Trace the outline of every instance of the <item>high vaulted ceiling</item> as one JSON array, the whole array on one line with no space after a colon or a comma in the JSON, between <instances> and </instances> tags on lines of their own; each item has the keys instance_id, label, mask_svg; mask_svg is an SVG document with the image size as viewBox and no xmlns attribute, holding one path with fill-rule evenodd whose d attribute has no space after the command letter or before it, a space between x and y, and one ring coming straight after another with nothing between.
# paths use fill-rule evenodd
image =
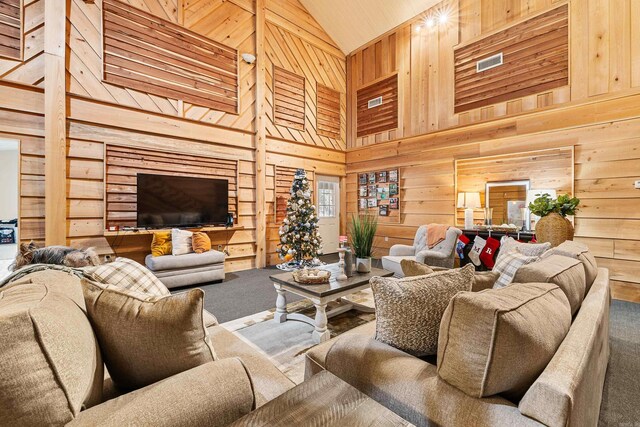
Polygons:
<instances>
[{"instance_id":1,"label":"high vaulted ceiling","mask_svg":"<svg viewBox=\"0 0 640 427\"><path fill-rule=\"evenodd\" d=\"M303 5L333 39L346 55L361 46L435 5L442 0L300 0Z\"/></svg>"}]
</instances>

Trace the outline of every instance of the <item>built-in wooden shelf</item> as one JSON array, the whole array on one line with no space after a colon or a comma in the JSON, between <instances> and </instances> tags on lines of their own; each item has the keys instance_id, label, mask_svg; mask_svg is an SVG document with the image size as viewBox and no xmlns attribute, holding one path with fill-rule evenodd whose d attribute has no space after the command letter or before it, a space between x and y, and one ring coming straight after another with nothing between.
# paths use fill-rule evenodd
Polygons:
<instances>
[{"instance_id":1,"label":"built-in wooden shelf","mask_svg":"<svg viewBox=\"0 0 640 427\"><path fill-rule=\"evenodd\" d=\"M113 231L105 230L103 235L106 237L115 236L141 235L152 234L156 232L166 231L170 231L172 229L169 228L165 229L145 229L133 230L129 229L125 230ZM233 231L242 230L246 227L238 225L231 227L217 226L194 228L187 228L187 230L192 231L212 232L227 231Z\"/></svg>"}]
</instances>

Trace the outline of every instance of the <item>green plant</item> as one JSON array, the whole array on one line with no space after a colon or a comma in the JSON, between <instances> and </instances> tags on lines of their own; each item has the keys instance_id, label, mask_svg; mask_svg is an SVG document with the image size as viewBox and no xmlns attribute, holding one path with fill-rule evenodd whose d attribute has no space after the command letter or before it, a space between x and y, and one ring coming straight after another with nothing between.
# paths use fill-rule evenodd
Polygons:
<instances>
[{"instance_id":1,"label":"green plant","mask_svg":"<svg viewBox=\"0 0 640 427\"><path fill-rule=\"evenodd\" d=\"M529 210L535 215L542 217L549 215L551 213L557 213L564 217L568 215L574 215L577 210L577 207L580 202L580 199L572 197L569 194L561 195L554 201L548 193L544 193L529 204Z\"/></svg>"},{"instance_id":2,"label":"green plant","mask_svg":"<svg viewBox=\"0 0 640 427\"><path fill-rule=\"evenodd\" d=\"M377 230L377 216L367 214L359 216L352 215L351 221L349 227L351 246L357 258L367 258L372 256L374 236Z\"/></svg>"}]
</instances>

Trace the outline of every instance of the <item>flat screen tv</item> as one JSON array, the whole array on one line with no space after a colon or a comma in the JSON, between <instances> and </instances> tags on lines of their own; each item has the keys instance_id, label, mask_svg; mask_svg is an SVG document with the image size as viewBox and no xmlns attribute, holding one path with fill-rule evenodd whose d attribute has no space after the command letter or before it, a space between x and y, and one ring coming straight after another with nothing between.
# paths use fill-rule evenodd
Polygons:
<instances>
[{"instance_id":1,"label":"flat screen tv","mask_svg":"<svg viewBox=\"0 0 640 427\"><path fill-rule=\"evenodd\" d=\"M223 179L214 179L148 174L137 174L137 226L148 228L193 227L212 225L225 225L228 211L228 181Z\"/></svg>"}]
</instances>

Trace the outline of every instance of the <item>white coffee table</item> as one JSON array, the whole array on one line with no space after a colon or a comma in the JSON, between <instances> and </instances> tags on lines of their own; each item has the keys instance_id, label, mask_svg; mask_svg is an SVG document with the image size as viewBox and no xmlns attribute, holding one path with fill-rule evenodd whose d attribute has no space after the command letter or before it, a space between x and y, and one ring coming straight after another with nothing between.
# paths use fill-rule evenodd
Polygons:
<instances>
[{"instance_id":1,"label":"white coffee table","mask_svg":"<svg viewBox=\"0 0 640 427\"><path fill-rule=\"evenodd\" d=\"M373 276L391 277L394 272L376 268L372 268L370 273L355 273L345 281L337 281L338 271L338 264L331 264L321 267L332 272L330 282L326 284L308 285L295 282L291 272L282 273L270 276L277 293L275 321L280 323L290 320L302 321L315 327L312 335L315 342L319 343L329 340L330 334L327 328L327 319L353 309L364 312L375 312L373 308L346 300L344 297L365 289L369 288L369 281ZM287 313L286 291L309 299L314 305L316 310L315 319L299 313ZM341 301L340 305L332 310L326 311L327 304L332 301Z\"/></svg>"}]
</instances>

